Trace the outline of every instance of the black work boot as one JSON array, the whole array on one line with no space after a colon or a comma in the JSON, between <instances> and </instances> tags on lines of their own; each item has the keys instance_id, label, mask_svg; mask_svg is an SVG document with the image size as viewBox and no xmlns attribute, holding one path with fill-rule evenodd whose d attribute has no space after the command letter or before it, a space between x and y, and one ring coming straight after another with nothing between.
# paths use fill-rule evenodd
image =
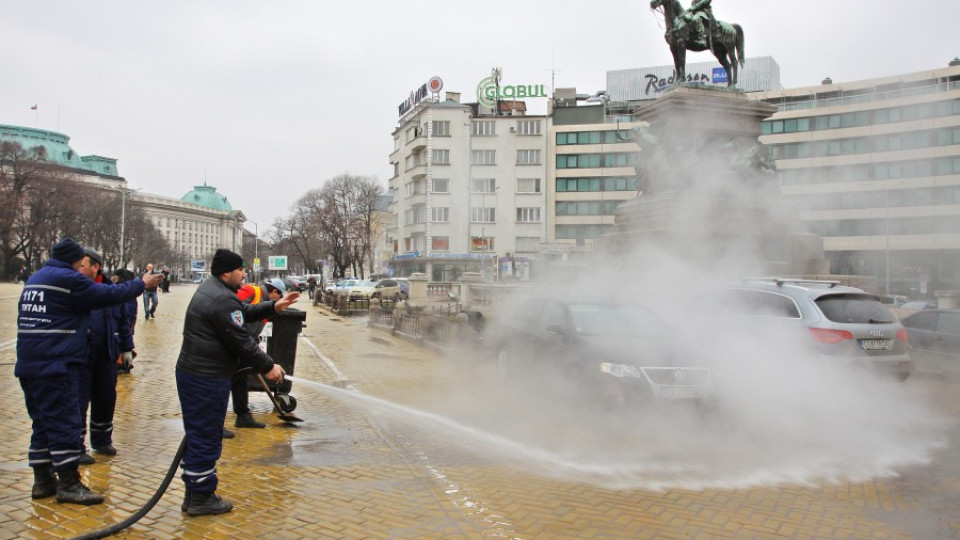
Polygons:
<instances>
[{"instance_id":1,"label":"black work boot","mask_svg":"<svg viewBox=\"0 0 960 540\"><path fill-rule=\"evenodd\" d=\"M53 471L52 465L48 464L42 464L33 467L34 479L31 495L32 499L39 499L54 496L57 492L57 478Z\"/></svg>"},{"instance_id":2,"label":"black work boot","mask_svg":"<svg viewBox=\"0 0 960 540\"><path fill-rule=\"evenodd\" d=\"M75 470L57 473L59 478L56 493L58 502L63 503L70 503L88 505L100 504L104 502L104 496L90 490L81 483L79 471Z\"/></svg>"},{"instance_id":3,"label":"black work boot","mask_svg":"<svg viewBox=\"0 0 960 540\"><path fill-rule=\"evenodd\" d=\"M204 493L190 492L190 501L186 511L189 516L214 515L229 512L233 507L232 503L223 499L215 493Z\"/></svg>"},{"instance_id":4,"label":"black work boot","mask_svg":"<svg viewBox=\"0 0 960 540\"><path fill-rule=\"evenodd\" d=\"M181 512L187 512L188 507L190 502L191 492L189 489L185 489L184 498L180 508L181 508Z\"/></svg>"},{"instance_id":5,"label":"black work boot","mask_svg":"<svg viewBox=\"0 0 960 540\"><path fill-rule=\"evenodd\" d=\"M232 431L224 427L223 430L222 438L225 439L231 439L235 437L235 433Z\"/></svg>"},{"instance_id":6,"label":"black work boot","mask_svg":"<svg viewBox=\"0 0 960 540\"><path fill-rule=\"evenodd\" d=\"M267 424L256 421L250 413L237 415L235 423L235 427L240 428L265 428Z\"/></svg>"}]
</instances>

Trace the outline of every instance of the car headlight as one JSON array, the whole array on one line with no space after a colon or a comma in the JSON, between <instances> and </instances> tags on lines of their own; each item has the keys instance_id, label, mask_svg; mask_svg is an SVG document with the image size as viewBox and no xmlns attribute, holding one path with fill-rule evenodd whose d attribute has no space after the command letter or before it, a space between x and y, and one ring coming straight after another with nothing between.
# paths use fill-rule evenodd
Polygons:
<instances>
[{"instance_id":1,"label":"car headlight","mask_svg":"<svg viewBox=\"0 0 960 540\"><path fill-rule=\"evenodd\" d=\"M627 377L640 377L642 376L639 370L635 366L623 364L605 363L601 363L600 368L601 372L618 378Z\"/></svg>"}]
</instances>

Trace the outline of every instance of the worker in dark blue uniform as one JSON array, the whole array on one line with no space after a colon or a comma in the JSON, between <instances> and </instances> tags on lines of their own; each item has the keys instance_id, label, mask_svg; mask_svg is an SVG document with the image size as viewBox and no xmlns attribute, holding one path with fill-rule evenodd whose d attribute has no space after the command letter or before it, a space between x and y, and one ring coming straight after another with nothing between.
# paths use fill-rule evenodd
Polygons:
<instances>
[{"instance_id":1,"label":"worker in dark blue uniform","mask_svg":"<svg viewBox=\"0 0 960 540\"><path fill-rule=\"evenodd\" d=\"M23 390L27 410L32 422L32 434L29 452L29 464L34 470L33 498L43 498L56 495L59 503L101 504L105 497L90 490L80 482L78 458L82 452L81 425L79 406L79 381L81 365L87 360L87 334L90 310L121 303L142 293L146 283L156 285L162 276L145 276L120 286L112 286L94 283L78 271L84 256L83 246L66 237L53 247L51 259L26 282L19 301L17 358L14 372Z\"/></svg>"},{"instance_id":2,"label":"worker in dark blue uniform","mask_svg":"<svg viewBox=\"0 0 960 540\"><path fill-rule=\"evenodd\" d=\"M124 307L122 312L127 318L127 325L130 330L130 349L122 347L121 359L118 362L118 374L128 374L133 368L133 361L137 355L134 343L135 328L138 317L138 303L135 298L124 303ZM115 270L112 278L112 282L117 284L127 282L135 278L135 274L127 269L124 268Z\"/></svg>"},{"instance_id":3,"label":"worker in dark blue uniform","mask_svg":"<svg viewBox=\"0 0 960 540\"><path fill-rule=\"evenodd\" d=\"M99 454L111 456L117 453L113 443L113 421L116 405L117 362L123 352L132 351L134 347L126 305L136 300L131 301L91 311L89 320L88 361L81 371L80 398L79 403L85 437L88 405L90 413L90 441L93 451ZM97 283L104 283L101 255L94 250L87 248L79 269L80 273ZM94 462L93 457L85 453L80 458L81 465Z\"/></svg>"},{"instance_id":4,"label":"worker in dark blue uniform","mask_svg":"<svg viewBox=\"0 0 960 540\"><path fill-rule=\"evenodd\" d=\"M176 365L176 381L186 439L186 446L181 465L186 491L181 509L191 516L227 513L234 506L216 493L219 481L216 466L222 451L224 422L230 395L231 381L239 365L249 366L272 381L282 381L285 370L258 347L257 341L245 326L245 322L263 319L288 307L297 300L299 293L291 292L278 301L264 301L255 305L243 304L236 294L246 276L242 256L223 248L216 251L211 264L211 276L198 287L186 310L181 350Z\"/></svg>"}]
</instances>

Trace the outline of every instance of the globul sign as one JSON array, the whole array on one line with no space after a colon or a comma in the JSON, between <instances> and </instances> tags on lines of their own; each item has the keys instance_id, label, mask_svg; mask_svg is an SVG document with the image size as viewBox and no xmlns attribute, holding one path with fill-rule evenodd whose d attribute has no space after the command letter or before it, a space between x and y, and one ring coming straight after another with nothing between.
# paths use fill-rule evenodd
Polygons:
<instances>
[{"instance_id":1,"label":"globul sign","mask_svg":"<svg viewBox=\"0 0 960 540\"><path fill-rule=\"evenodd\" d=\"M479 103L487 107L494 107L497 100L504 99L531 98L548 98L544 84L535 85L510 85L498 86L498 77L494 75L481 80L477 87L477 98Z\"/></svg>"}]
</instances>

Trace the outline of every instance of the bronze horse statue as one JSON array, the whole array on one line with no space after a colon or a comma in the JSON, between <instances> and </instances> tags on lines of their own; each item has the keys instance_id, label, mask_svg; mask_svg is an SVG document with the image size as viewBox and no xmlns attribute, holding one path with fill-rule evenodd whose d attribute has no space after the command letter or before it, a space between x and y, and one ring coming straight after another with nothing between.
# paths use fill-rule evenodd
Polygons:
<instances>
[{"instance_id":1,"label":"bronze horse statue","mask_svg":"<svg viewBox=\"0 0 960 540\"><path fill-rule=\"evenodd\" d=\"M744 35L740 25L720 21L707 25L703 33L698 35L697 28L688 22L689 16L685 17L686 12L678 0L651 0L650 7L654 10L662 8L666 23L665 39L670 47L673 56L676 75L675 81L682 82L686 79L685 66L686 50L699 51L710 50L727 72L727 87L737 84L739 68L744 65ZM709 1L704 3L709 7Z\"/></svg>"}]
</instances>

